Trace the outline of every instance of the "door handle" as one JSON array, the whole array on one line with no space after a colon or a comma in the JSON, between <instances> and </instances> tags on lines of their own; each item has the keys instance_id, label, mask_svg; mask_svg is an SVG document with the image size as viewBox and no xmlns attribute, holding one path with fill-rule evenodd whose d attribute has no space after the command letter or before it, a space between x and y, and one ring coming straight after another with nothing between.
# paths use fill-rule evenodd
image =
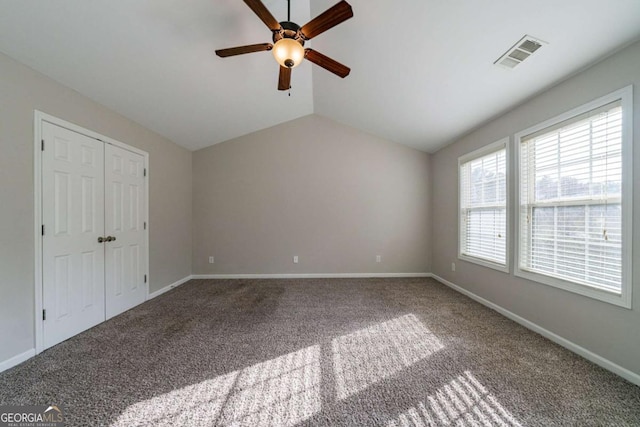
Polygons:
<instances>
[{"instance_id":1,"label":"door handle","mask_svg":"<svg viewBox=\"0 0 640 427\"><path fill-rule=\"evenodd\" d=\"M114 236L108 236L106 239L107 242L116 241L116 237Z\"/></svg>"},{"instance_id":2,"label":"door handle","mask_svg":"<svg viewBox=\"0 0 640 427\"><path fill-rule=\"evenodd\" d=\"M98 243L102 243L106 240L104 238L100 236L99 238L98 236Z\"/></svg>"}]
</instances>

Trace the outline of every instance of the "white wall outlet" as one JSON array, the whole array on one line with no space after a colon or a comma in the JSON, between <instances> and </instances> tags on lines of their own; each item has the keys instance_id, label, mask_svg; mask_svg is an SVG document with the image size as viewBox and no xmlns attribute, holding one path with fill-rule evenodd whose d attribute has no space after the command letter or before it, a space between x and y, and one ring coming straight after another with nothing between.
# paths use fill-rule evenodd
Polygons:
<instances>
[{"instance_id":1,"label":"white wall outlet","mask_svg":"<svg viewBox=\"0 0 640 427\"><path fill-rule=\"evenodd\" d=\"M456 271L456 266L455 262L452 262L451 265L451 271L454 272Z\"/></svg>"},{"instance_id":2,"label":"white wall outlet","mask_svg":"<svg viewBox=\"0 0 640 427\"><path fill-rule=\"evenodd\" d=\"M293 256L293 263L296 263L297 264L299 260L298 256Z\"/></svg>"},{"instance_id":3,"label":"white wall outlet","mask_svg":"<svg viewBox=\"0 0 640 427\"><path fill-rule=\"evenodd\" d=\"M381 263L382 259L382 256L381 255L377 255L376 258L376 263Z\"/></svg>"},{"instance_id":4,"label":"white wall outlet","mask_svg":"<svg viewBox=\"0 0 640 427\"><path fill-rule=\"evenodd\" d=\"M212 264L215 262L214 256L210 256L209 259L209 263Z\"/></svg>"}]
</instances>

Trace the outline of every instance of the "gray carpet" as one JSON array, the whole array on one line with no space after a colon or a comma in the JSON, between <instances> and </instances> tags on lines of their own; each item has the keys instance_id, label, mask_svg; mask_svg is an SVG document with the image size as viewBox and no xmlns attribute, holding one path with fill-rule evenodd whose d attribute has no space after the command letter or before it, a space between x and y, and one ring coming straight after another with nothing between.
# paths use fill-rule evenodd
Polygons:
<instances>
[{"instance_id":1,"label":"gray carpet","mask_svg":"<svg viewBox=\"0 0 640 427\"><path fill-rule=\"evenodd\" d=\"M602 369L492 311L430 279L312 279L306 280L264 280L192 281L65 342L0 375L0 404L56 404L65 408L68 425L247 425L407 426L440 425L567 426L640 425L640 388Z\"/></svg>"}]
</instances>

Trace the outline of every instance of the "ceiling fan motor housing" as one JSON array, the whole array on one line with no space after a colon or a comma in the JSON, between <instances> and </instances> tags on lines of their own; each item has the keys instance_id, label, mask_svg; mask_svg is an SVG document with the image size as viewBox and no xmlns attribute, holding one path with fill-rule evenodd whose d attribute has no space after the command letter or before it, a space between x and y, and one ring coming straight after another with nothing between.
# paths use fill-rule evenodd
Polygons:
<instances>
[{"instance_id":1,"label":"ceiling fan motor housing","mask_svg":"<svg viewBox=\"0 0 640 427\"><path fill-rule=\"evenodd\" d=\"M297 41L304 46L305 40L300 31L300 26L295 23L288 21L280 22L281 28L279 31L273 31L273 42L275 43L280 40L284 38L288 38L293 39Z\"/></svg>"}]
</instances>

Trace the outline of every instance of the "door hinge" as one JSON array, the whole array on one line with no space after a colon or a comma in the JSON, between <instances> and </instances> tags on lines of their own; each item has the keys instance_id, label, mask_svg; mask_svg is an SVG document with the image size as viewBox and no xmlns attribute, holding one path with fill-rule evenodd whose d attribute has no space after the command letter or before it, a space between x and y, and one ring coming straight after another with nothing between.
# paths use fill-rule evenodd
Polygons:
<instances>
[{"instance_id":1,"label":"door hinge","mask_svg":"<svg viewBox=\"0 0 640 427\"><path fill-rule=\"evenodd\" d=\"M144 283L147 283L147 276L145 273L144 278Z\"/></svg>"},{"instance_id":2,"label":"door hinge","mask_svg":"<svg viewBox=\"0 0 640 427\"><path fill-rule=\"evenodd\" d=\"M44 151L45 147L44 149L45 143L43 138L41 141L41 151Z\"/></svg>"},{"instance_id":3,"label":"door hinge","mask_svg":"<svg viewBox=\"0 0 640 427\"><path fill-rule=\"evenodd\" d=\"M146 178L147 174L147 170L148 169L144 168L143 173L143 174Z\"/></svg>"},{"instance_id":4,"label":"door hinge","mask_svg":"<svg viewBox=\"0 0 640 427\"><path fill-rule=\"evenodd\" d=\"M42 236L46 235L45 234L45 226L43 225L42 224L41 231Z\"/></svg>"},{"instance_id":5,"label":"door hinge","mask_svg":"<svg viewBox=\"0 0 640 427\"><path fill-rule=\"evenodd\" d=\"M42 319L43 321L46 320L46 309L43 309L42 314Z\"/></svg>"}]
</instances>

